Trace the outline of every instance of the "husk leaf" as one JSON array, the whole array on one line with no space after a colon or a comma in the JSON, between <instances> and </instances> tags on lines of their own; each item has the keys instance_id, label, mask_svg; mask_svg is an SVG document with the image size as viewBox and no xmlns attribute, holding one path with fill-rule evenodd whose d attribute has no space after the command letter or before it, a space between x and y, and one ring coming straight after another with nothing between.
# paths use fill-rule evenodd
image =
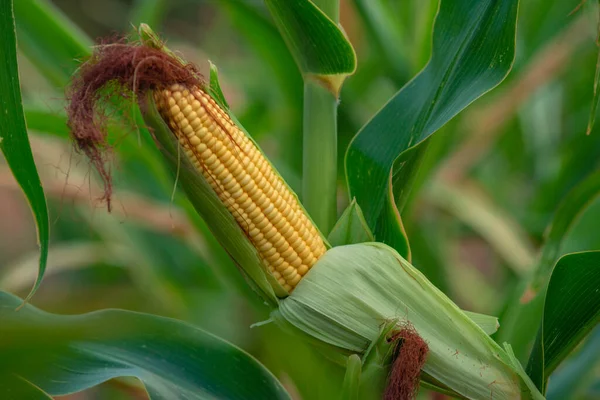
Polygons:
<instances>
[{"instance_id":1,"label":"husk leaf","mask_svg":"<svg viewBox=\"0 0 600 400\"><path fill-rule=\"evenodd\" d=\"M490 399L544 398L535 389L531 389L527 375L514 366L509 355L447 297L433 285L418 271L389 246L379 243L365 243L336 247L328 251L298 285L290 296L281 302L277 316L324 342L344 350L364 354L381 335L381 326L390 321L396 321L398 325L409 322L429 345L428 360L423 368L425 378L429 376L433 384L447 388L465 398Z\"/></svg>"}]
</instances>

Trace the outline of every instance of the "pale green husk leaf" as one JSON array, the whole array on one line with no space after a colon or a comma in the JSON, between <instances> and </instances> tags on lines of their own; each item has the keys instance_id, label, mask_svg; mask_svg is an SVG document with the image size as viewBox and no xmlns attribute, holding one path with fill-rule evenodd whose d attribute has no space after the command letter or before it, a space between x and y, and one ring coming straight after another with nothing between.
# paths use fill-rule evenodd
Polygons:
<instances>
[{"instance_id":1,"label":"pale green husk leaf","mask_svg":"<svg viewBox=\"0 0 600 400\"><path fill-rule=\"evenodd\" d=\"M336 247L328 251L302 280L289 297L280 302L279 312L274 314L274 318L282 318L306 333L343 350L363 354L380 335L381 326L388 321L396 321L399 325L409 322L429 345L429 353L423 371L429 377L462 396L475 399L489 399L544 398L528 384L529 379L522 369L515 367L509 355L447 297L433 285L418 271L389 246L379 243L365 243Z\"/></svg>"},{"instance_id":2,"label":"pale green husk leaf","mask_svg":"<svg viewBox=\"0 0 600 400\"><path fill-rule=\"evenodd\" d=\"M473 312L465 311L463 309L463 313L465 314L483 330L486 334L491 335L497 332L500 326L499 322L497 317Z\"/></svg>"}]
</instances>

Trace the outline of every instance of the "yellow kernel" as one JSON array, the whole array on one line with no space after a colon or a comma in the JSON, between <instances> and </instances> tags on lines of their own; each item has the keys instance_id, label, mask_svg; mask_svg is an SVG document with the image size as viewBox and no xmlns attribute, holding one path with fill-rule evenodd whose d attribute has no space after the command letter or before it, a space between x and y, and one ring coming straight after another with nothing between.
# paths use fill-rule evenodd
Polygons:
<instances>
[{"instance_id":1,"label":"yellow kernel","mask_svg":"<svg viewBox=\"0 0 600 400\"><path fill-rule=\"evenodd\" d=\"M286 270L281 271L282 276L287 280L288 278L297 274L296 269L291 266L285 269Z\"/></svg>"},{"instance_id":2,"label":"yellow kernel","mask_svg":"<svg viewBox=\"0 0 600 400\"><path fill-rule=\"evenodd\" d=\"M295 254L294 251L293 247L291 247L286 250L286 251L281 253L281 256L285 258L287 258L291 256L293 254Z\"/></svg>"},{"instance_id":3,"label":"yellow kernel","mask_svg":"<svg viewBox=\"0 0 600 400\"><path fill-rule=\"evenodd\" d=\"M278 257L275 260L271 261L271 265L275 268L276 268L282 264L283 264L284 260L278 253Z\"/></svg>"},{"instance_id":4,"label":"yellow kernel","mask_svg":"<svg viewBox=\"0 0 600 400\"><path fill-rule=\"evenodd\" d=\"M307 265L301 265L297 270L298 274L303 275L305 275L308 271L309 269Z\"/></svg>"},{"instance_id":5,"label":"yellow kernel","mask_svg":"<svg viewBox=\"0 0 600 400\"><path fill-rule=\"evenodd\" d=\"M302 278L302 275L299 274L295 276L289 281L288 280L288 285L292 287L295 287L299 282Z\"/></svg>"},{"instance_id":6,"label":"yellow kernel","mask_svg":"<svg viewBox=\"0 0 600 400\"><path fill-rule=\"evenodd\" d=\"M284 261L279 265L276 268L277 271L281 272L285 270L290 267L288 263Z\"/></svg>"}]
</instances>

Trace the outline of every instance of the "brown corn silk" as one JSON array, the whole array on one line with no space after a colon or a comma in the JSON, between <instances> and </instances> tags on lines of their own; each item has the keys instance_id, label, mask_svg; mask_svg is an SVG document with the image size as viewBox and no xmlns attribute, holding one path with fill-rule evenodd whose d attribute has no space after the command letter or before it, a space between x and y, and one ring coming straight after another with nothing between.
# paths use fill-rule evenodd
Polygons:
<instances>
[{"instance_id":1,"label":"brown corn silk","mask_svg":"<svg viewBox=\"0 0 600 400\"><path fill-rule=\"evenodd\" d=\"M77 147L89 158L103 180L105 188L104 195L109 211L111 207L112 181L110 171L107 165L106 150L108 150L106 132L107 104L111 97L116 95L129 98L134 94L142 94L146 91L164 87L174 83L182 83L186 85L201 85L200 75L193 65L182 65L160 50L141 45L132 45L121 42L97 46L90 59L81 66L74 76L67 94L68 103L67 107L68 125Z\"/></svg>"},{"instance_id":2,"label":"brown corn silk","mask_svg":"<svg viewBox=\"0 0 600 400\"><path fill-rule=\"evenodd\" d=\"M424 365L426 361L429 349L427 344L419 335L412 325L407 323L401 329L394 332L388 341L395 342L393 350L393 361L388 380L388 384L384 393L384 400L411 400L415 398L418 392L419 386L421 369Z\"/></svg>"},{"instance_id":3,"label":"brown corn silk","mask_svg":"<svg viewBox=\"0 0 600 400\"><path fill-rule=\"evenodd\" d=\"M105 183L105 198L109 206L112 189L111 178L106 159L106 103L112 96L143 99L148 91L152 92L158 111L181 145L182 153L203 176L257 249L270 272L286 290L290 291L325 252L325 245L319 233L300 205L297 199L256 146L217 103L203 89L204 85L197 68L190 64L184 65L161 50L141 45L118 43L99 46L89 61L82 65L69 91L68 124L78 148L89 157Z\"/></svg>"}]
</instances>

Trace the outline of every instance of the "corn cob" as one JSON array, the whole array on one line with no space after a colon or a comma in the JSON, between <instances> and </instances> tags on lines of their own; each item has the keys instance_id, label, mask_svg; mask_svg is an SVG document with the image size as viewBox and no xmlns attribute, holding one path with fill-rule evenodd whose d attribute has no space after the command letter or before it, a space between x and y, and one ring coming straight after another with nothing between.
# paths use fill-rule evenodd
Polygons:
<instances>
[{"instance_id":1,"label":"corn cob","mask_svg":"<svg viewBox=\"0 0 600 400\"><path fill-rule=\"evenodd\" d=\"M291 291L308 271L326 251L325 245L320 235L294 195L256 146L207 93L198 88L188 89L176 83L167 89L154 92L155 103L162 117L177 137L186 156L205 178L255 246L270 272L286 290Z\"/></svg>"}]
</instances>

